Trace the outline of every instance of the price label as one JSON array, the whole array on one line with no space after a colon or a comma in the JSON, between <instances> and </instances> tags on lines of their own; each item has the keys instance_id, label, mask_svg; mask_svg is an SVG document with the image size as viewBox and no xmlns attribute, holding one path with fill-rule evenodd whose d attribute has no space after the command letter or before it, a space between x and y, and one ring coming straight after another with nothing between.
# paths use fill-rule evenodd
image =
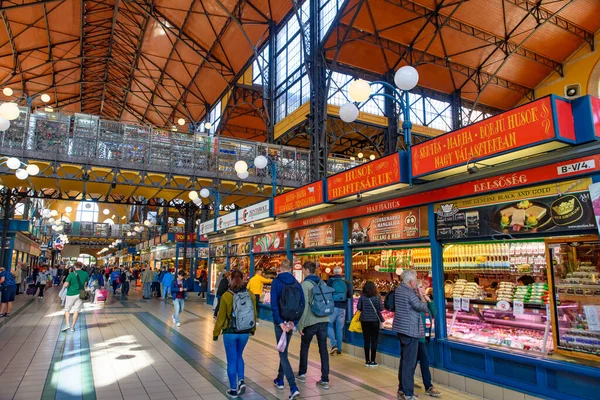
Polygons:
<instances>
[{"instance_id":1,"label":"price label","mask_svg":"<svg viewBox=\"0 0 600 400\"><path fill-rule=\"evenodd\" d=\"M506 301L502 300L503 301L498 301L496 305L497 309L503 311L509 311L510 309L510 303Z\"/></svg>"},{"instance_id":2,"label":"price label","mask_svg":"<svg viewBox=\"0 0 600 400\"><path fill-rule=\"evenodd\" d=\"M462 298L461 301L461 309L464 311L469 311L470 309L470 299L466 298Z\"/></svg>"},{"instance_id":3,"label":"price label","mask_svg":"<svg viewBox=\"0 0 600 400\"><path fill-rule=\"evenodd\" d=\"M524 313L524 302L520 300L514 300L513 303L513 315L523 315Z\"/></svg>"},{"instance_id":4,"label":"price label","mask_svg":"<svg viewBox=\"0 0 600 400\"><path fill-rule=\"evenodd\" d=\"M461 310L461 300L462 299L454 297L456 298L453 298L453 307L455 311Z\"/></svg>"}]
</instances>

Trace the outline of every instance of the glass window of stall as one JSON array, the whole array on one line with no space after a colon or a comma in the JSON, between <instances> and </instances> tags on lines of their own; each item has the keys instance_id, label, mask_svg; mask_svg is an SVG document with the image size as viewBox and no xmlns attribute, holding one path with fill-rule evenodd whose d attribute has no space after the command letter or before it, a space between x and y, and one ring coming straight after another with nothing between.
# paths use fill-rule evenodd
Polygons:
<instances>
[{"instance_id":1,"label":"glass window of stall","mask_svg":"<svg viewBox=\"0 0 600 400\"><path fill-rule=\"evenodd\" d=\"M210 293L214 293L216 288L215 287L216 283L219 273L226 270L227 257L227 243L223 242L218 243L214 243L209 245L210 260L211 265L210 266L211 273L210 276L209 289Z\"/></svg>"},{"instance_id":2,"label":"glass window of stall","mask_svg":"<svg viewBox=\"0 0 600 400\"><path fill-rule=\"evenodd\" d=\"M431 280L431 250L426 242L429 234L428 228L427 207L421 207L413 209L399 211L354 219L350 223L350 237L352 249L352 281L354 289L353 307L355 312L362 288L367 281L373 281L383 298L400 284L401 280L400 276L403 270L409 268L416 269L418 277L423 285L428 288L428 293L432 295ZM383 314L385 320L383 329L391 329L393 321L394 313L386 310ZM427 332L433 333L433 329L428 329ZM433 323L433 318L427 319Z\"/></svg>"},{"instance_id":3,"label":"glass window of stall","mask_svg":"<svg viewBox=\"0 0 600 400\"><path fill-rule=\"evenodd\" d=\"M254 236L251 243L254 256L254 271L261 270L265 278L272 279L276 277L278 272L279 266L282 261L287 258L287 253L288 231L280 231L276 232ZM270 284L264 284L260 298L260 302L266 305L270 305Z\"/></svg>"},{"instance_id":4,"label":"glass window of stall","mask_svg":"<svg viewBox=\"0 0 600 400\"><path fill-rule=\"evenodd\" d=\"M292 231L292 239L291 244L294 255L294 265L301 264L307 261L315 262L317 266L317 273L321 279L327 281L334 272L334 268L338 266L342 268L342 276L345 271L343 248L343 226L341 220L333 223L318 225ZM301 270L295 270L296 278L302 282Z\"/></svg>"},{"instance_id":5,"label":"glass window of stall","mask_svg":"<svg viewBox=\"0 0 600 400\"><path fill-rule=\"evenodd\" d=\"M551 275L543 236L582 231L595 226L590 202L580 201L587 191L587 184L584 180L528 188L462 200L449 204L436 204L436 236L443 244L443 270L446 281L445 286L447 334L450 339L495 346L526 353L551 354L555 347L554 339L553 314L550 310L551 295ZM575 219L569 220L559 204L566 203L575 205L578 211Z\"/></svg>"},{"instance_id":6,"label":"glass window of stall","mask_svg":"<svg viewBox=\"0 0 600 400\"><path fill-rule=\"evenodd\" d=\"M237 269L241 270L244 275L244 279L249 279L250 269L250 258L251 242L250 237L246 238L229 242L227 252L229 259L230 269Z\"/></svg>"},{"instance_id":7,"label":"glass window of stall","mask_svg":"<svg viewBox=\"0 0 600 400\"><path fill-rule=\"evenodd\" d=\"M598 360L600 353L600 243L597 236L547 239L549 261L551 259L551 272L552 287L556 300L553 305L556 316L555 337L558 352L565 354Z\"/></svg>"}]
</instances>

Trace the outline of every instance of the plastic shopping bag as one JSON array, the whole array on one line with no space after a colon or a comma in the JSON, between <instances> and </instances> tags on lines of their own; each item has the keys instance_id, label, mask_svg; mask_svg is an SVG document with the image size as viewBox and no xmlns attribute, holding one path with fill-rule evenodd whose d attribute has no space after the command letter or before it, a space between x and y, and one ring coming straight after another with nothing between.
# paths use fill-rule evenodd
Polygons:
<instances>
[{"instance_id":1,"label":"plastic shopping bag","mask_svg":"<svg viewBox=\"0 0 600 400\"><path fill-rule=\"evenodd\" d=\"M58 295L61 300L64 300L66 297L67 288L65 287L63 287L59 292L59 294Z\"/></svg>"},{"instance_id":2,"label":"plastic shopping bag","mask_svg":"<svg viewBox=\"0 0 600 400\"><path fill-rule=\"evenodd\" d=\"M283 332L277 345L277 347L276 347L279 352L284 352L286 348L287 344L287 333L285 332Z\"/></svg>"},{"instance_id":3,"label":"plastic shopping bag","mask_svg":"<svg viewBox=\"0 0 600 400\"><path fill-rule=\"evenodd\" d=\"M362 333L362 326L359 320L360 318L361 312L357 311L353 317L350 324L349 329L350 332L361 333Z\"/></svg>"}]
</instances>

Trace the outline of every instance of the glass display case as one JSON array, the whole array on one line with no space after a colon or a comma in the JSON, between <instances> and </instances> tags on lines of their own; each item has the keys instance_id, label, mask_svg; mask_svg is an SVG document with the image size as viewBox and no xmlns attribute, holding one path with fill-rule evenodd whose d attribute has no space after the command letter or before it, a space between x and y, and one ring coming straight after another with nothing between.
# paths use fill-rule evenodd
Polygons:
<instances>
[{"instance_id":1,"label":"glass display case","mask_svg":"<svg viewBox=\"0 0 600 400\"><path fill-rule=\"evenodd\" d=\"M209 289L210 293L215 293L215 287L218 274L226 269L226 261L225 257L216 257L211 259L211 269L210 280L209 285L210 283Z\"/></svg>"},{"instance_id":2,"label":"glass display case","mask_svg":"<svg viewBox=\"0 0 600 400\"><path fill-rule=\"evenodd\" d=\"M300 253L294 254L294 264L303 264L304 262L311 261L315 263L317 267L316 274L322 279L326 281L329 279L329 276L334 274L334 269L337 265L342 268L342 275L344 275L344 257L343 250L334 250L332 251L322 252Z\"/></svg>"},{"instance_id":3,"label":"glass display case","mask_svg":"<svg viewBox=\"0 0 600 400\"><path fill-rule=\"evenodd\" d=\"M545 250L545 243L540 240L516 241L494 241L444 245L443 258L444 275L446 279L445 290L448 337L452 339L508 348L517 350L549 353L553 350L552 331L552 319L549 310L549 296Z\"/></svg>"},{"instance_id":4,"label":"glass display case","mask_svg":"<svg viewBox=\"0 0 600 400\"><path fill-rule=\"evenodd\" d=\"M254 258L255 262L254 270L261 269L265 278L272 279L276 277L279 266L282 261L287 258L286 254L280 253L282 254L255 254ZM263 286L263 290L260 297L261 303L266 305L270 305L270 294L271 284L266 284Z\"/></svg>"},{"instance_id":5,"label":"glass display case","mask_svg":"<svg viewBox=\"0 0 600 400\"><path fill-rule=\"evenodd\" d=\"M381 248L369 248L353 251L352 259L353 285L354 292L353 305L353 310L355 314L360 294L365 283L370 280L374 282L383 300L389 291L394 290L401 281L400 275L403 269L411 268L416 270L418 276L425 288L431 288L431 253L430 248L417 245L408 245L402 247L379 249ZM395 312L384 310L382 314L384 319L383 329L391 329Z\"/></svg>"},{"instance_id":6,"label":"glass display case","mask_svg":"<svg viewBox=\"0 0 600 400\"><path fill-rule=\"evenodd\" d=\"M600 243L597 237L574 238L570 241L564 240L548 240L548 252L551 260L552 282L556 300L554 305L556 318L555 337L557 348L571 354L575 354L600 356Z\"/></svg>"}]
</instances>

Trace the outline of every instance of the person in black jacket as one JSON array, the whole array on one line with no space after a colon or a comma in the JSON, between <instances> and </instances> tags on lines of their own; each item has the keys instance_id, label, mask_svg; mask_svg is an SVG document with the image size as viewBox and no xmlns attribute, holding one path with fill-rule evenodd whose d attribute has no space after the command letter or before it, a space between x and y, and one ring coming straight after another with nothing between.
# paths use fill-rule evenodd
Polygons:
<instances>
[{"instance_id":1,"label":"person in black jacket","mask_svg":"<svg viewBox=\"0 0 600 400\"><path fill-rule=\"evenodd\" d=\"M365 358L367 367L377 367L376 357L380 325L384 320L382 313L383 308L381 298L377 291L376 285L371 281L367 281L364 286L356 308L361 312L360 319L363 332Z\"/></svg>"},{"instance_id":2,"label":"person in black jacket","mask_svg":"<svg viewBox=\"0 0 600 400\"><path fill-rule=\"evenodd\" d=\"M220 299L222 295L228 291L229 285L229 279L230 273L228 272L224 272L222 277L216 290L216 298L218 302L216 307L215 308L214 315L215 319L218 314L220 303Z\"/></svg>"}]
</instances>

